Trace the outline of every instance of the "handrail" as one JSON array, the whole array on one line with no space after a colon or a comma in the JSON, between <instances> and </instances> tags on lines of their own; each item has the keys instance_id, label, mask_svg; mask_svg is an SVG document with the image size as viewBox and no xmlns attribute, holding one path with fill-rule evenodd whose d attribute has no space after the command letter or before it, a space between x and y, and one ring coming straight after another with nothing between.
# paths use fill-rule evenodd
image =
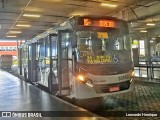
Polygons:
<instances>
[{"instance_id":1,"label":"handrail","mask_svg":"<svg viewBox=\"0 0 160 120\"><path fill-rule=\"evenodd\" d=\"M155 77L154 73L155 75L155 71L158 71L156 70L160 71L160 58L159 60L155 59L150 59L150 61L140 61L137 63L139 64L134 67L138 67L138 69L134 69L137 70L139 70L139 76L141 72L141 71L145 71L139 68L141 68L146 68L147 73L147 77L150 77L152 79L158 79L156 78ZM140 62L144 63L145 64L140 64Z\"/></svg>"}]
</instances>

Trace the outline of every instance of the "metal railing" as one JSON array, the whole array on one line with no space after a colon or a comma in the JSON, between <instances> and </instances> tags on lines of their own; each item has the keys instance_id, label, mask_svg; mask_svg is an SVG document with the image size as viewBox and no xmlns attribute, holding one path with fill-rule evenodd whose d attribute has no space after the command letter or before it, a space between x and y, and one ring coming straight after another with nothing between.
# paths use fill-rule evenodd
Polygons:
<instances>
[{"instance_id":1,"label":"metal railing","mask_svg":"<svg viewBox=\"0 0 160 120\"><path fill-rule=\"evenodd\" d=\"M137 77L142 77L147 78L152 80L155 79L160 80L160 60L152 59L149 61L139 61L139 64L135 66L134 65L135 75Z\"/></svg>"}]
</instances>

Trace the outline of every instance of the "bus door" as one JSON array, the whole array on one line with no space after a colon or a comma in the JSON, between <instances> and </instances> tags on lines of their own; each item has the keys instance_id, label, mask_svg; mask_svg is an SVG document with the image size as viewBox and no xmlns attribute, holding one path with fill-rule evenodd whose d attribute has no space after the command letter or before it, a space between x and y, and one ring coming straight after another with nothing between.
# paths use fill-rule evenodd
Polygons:
<instances>
[{"instance_id":1,"label":"bus door","mask_svg":"<svg viewBox=\"0 0 160 120\"><path fill-rule=\"evenodd\" d=\"M31 82L37 82L37 69L36 54L36 43L32 43L29 47L29 56L28 60L29 58L28 65L28 81Z\"/></svg>"},{"instance_id":2,"label":"bus door","mask_svg":"<svg viewBox=\"0 0 160 120\"><path fill-rule=\"evenodd\" d=\"M31 69L32 71L31 64L31 53L32 53L31 49L31 45L28 45L28 67L27 72L28 70L27 75L27 81L31 81Z\"/></svg>"},{"instance_id":3,"label":"bus door","mask_svg":"<svg viewBox=\"0 0 160 120\"><path fill-rule=\"evenodd\" d=\"M19 61L18 65L19 63L19 74L22 75L22 48L17 49L19 50L18 53L19 51L18 57Z\"/></svg>"},{"instance_id":4,"label":"bus door","mask_svg":"<svg viewBox=\"0 0 160 120\"><path fill-rule=\"evenodd\" d=\"M47 40L48 40L49 44L46 48L46 56L49 56L49 60L47 59L46 58L45 64L48 65L49 65L49 69L48 82L49 91L54 94L56 94L58 91L58 81L57 68L58 70L57 65L58 65L57 60L57 49L58 39L57 34L50 34Z\"/></svg>"},{"instance_id":5,"label":"bus door","mask_svg":"<svg viewBox=\"0 0 160 120\"><path fill-rule=\"evenodd\" d=\"M69 52L70 36L69 36L70 34L68 30L59 30L58 33L58 44L57 48L58 52L57 50L58 56L58 69L57 73L58 71L58 75L59 91L59 95L69 95L70 93L69 75Z\"/></svg>"}]
</instances>

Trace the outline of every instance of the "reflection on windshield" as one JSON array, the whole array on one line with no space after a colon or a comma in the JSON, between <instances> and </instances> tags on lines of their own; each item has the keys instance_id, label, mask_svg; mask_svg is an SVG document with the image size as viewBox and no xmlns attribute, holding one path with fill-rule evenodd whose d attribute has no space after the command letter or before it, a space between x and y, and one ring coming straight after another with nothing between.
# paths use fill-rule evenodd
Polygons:
<instances>
[{"instance_id":1,"label":"reflection on windshield","mask_svg":"<svg viewBox=\"0 0 160 120\"><path fill-rule=\"evenodd\" d=\"M107 61L109 62L108 57L111 58L110 61L111 62L112 62L111 60L113 56L116 57L122 61L124 62L126 57L127 59L125 60L127 61L130 59L130 42L127 36L122 34L117 31L107 31L103 32L99 31L78 31L77 34L77 40L79 56L82 57L90 58L92 57L96 58L96 56L105 56L107 57ZM129 56L129 58L127 58L126 55ZM125 57L124 59L123 57L124 55ZM102 60L97 60L100 61Z\"/></svg>"}]
</instances>

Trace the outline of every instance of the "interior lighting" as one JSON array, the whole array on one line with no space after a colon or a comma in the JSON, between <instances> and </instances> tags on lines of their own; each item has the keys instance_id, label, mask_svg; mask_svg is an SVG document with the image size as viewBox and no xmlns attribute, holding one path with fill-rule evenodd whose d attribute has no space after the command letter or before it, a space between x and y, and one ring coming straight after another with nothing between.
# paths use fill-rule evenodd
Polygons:
<instances>
[{"instance_id":1,"label":"interior lighting","mask_svg":"<svg viewBox=\"0 0 160 120\"><path fill-rule=\"evenodd\" d=\"M102 3L101 3L101 6L114 8L118 6L115 4Z\"/></svg>"},{"instance_id":2,"label":"interior lighting","mask_svg":"<svg viewBox=\"0 0 160 120\"><path fill-rule=\"evenodd\" d=\"M140 32L146 33L148 31L146 30L141 30Z\"/></svg>"},{"instance_id":3,"label":"interior lighting","mask_svg":"<svg viewBox=\"0 0 160 120\"><path fill-rule=\"evenodd\" d=\"M21 31L11 31L8 33L21 33Z\"/></svg>"},{"instance_id":4,"label":"interior lighting","mask_svg":"<svg viewBox=\"0 0 160 120\"><path fill-rule=\"evenodd\" d=\"M145 25L150 26L155 26L155 23L148 23Z\"/></svg>"},{"instance_id":5,"label":"interior lighting","mask_svg":"<svg viewBox=\"0 0 160 120\"><path fill-rule=\"evenodd\" d=\"M14 37L14 38L18 36L13 36L9 35L6 37Z\"/></svg>"},{"instance_id":6,"label":"interior lighting","mask_svg":"<svg viewBox=\"0 0 160 120\"><path fill-rule=\"evenodd\" d=\"M40 17L40 15L36 14L23 14L23 16L28 17Z\"/></svg>"},{"instance_id":7,"label":"interior lighting","mask_svg":"<svg viewBox=\"0 0 160 120\"><path fill-rule=\"evenodd\" d=\"M15 26L20 27L30 27L32 25L22 24L18 24Z\"/></svg>"}]
</instances>

